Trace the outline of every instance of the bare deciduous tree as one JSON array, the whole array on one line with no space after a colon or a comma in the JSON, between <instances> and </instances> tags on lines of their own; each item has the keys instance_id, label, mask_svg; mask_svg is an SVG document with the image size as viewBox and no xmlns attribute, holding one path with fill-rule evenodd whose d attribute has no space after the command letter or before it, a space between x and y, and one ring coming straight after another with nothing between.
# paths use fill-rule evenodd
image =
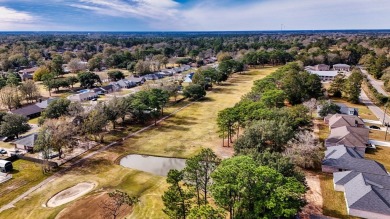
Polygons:
<instances>
[{"instance_id":1,"label":"bare deciduous tree","mask_svg":"<svg viewBox=\"0 0 390 219\"><path fill-rule=\"evenodd\" d=\"M317 108L317 100L315 98L311 98L310 100L303 103L304 106L308 108L311 116L312 116L313 111Z\"/></svg>"},{"instance_id":2,"label":"bare deciduous tree","mask_svg":"<svg viewBox=\"0 0 390 219\"><path fill-rule=\"evenodd\" d=\"M33 80L28 80L24 82L19 86L19 90L23 99L24 99L28 102L36 101L40 96L39 88L36 85Z\"/></svg>"},{"instance_id":3,"label":"bare deciduous tree","mask_svg":"<svg viewBox=\"0 0 390 219\"><path fill-rule=\"evenodd\" d=\"M284 153L298 166L305 169L313 169L318 168L321 164L321 160L323 156L322 147L318 141L315 137L313 132L306 131L302 131L297 134L293 139L288 142L288 146Z\"/></svg>"},{"instance_id":4,"label":"bare deciduous tree","mask_svg":"<svg viewBox=\"0 0 390 219\"><path fill-rule=\"evenodd\" d=\"M20 98L19 93L17 87L13 86L6 86L0 90L0 101L2 105L8 108L8 110L11 110L20 106Z\"/></svg>"}]
</instances>

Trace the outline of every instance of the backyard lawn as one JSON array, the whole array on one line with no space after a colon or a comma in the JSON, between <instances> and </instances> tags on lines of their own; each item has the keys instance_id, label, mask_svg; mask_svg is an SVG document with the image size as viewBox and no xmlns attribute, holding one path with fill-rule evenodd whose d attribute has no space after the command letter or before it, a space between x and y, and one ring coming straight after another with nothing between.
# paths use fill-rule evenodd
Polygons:
<instances>
[{"instance_id":1,"label":"backyard lawn","mask_svg":"<svg viewBox=\"0 0 390 219\"><path fill-rule=\"evenodd\" d=\"M350 103L345 100L338 98L332 98L332 101L336 103L340 103L345 105L349 107L357 108L359 111L359 116L364 119L377 120L379 119L371 112L371 111L368 107L363 104L356 104Z\"/></svg>"},{"instance_id":2,"label":"backyard lawn","mask_svg":"<svg viewBox=\"0 0 390 219\"><path fill-rule=\"evenodd\" d=\"M376 150L374 149L369 149L367 152L365 157L368 159L371 159L379 162L383 164L387 170L388 171L390 171L390 147L378 146L377 146Z\"/></svg>"},{"instance_id":3,"label":"backyard lawn","mask_svg":"<svg viewBox=\"0 0 390 219\"><path fill-rule=\"evenodd\" d=\"M333 179L333 175L331 174L319 173L320 177L321 187L321 191L323 199L323 213L324 215L338 218L347 219L353 219L357 217L355 217L347 215L347 211L343 192L339 192L334 190Z\"/></svg>"},{"instance_id":4,"label":"backyard lawn","mask_svg":"<svg viewBox=\"0 0 390 219\"><path fill-rule=\"evenodd\" d=\"M88 198L94 194L112 189L120 189L132 195L139 195L141 202L137 204L129 218L167 218L162 211L163 206L161 196L166 188L165 177L156 176L146 173L122 167L117 164L118 158L131 153L178 157L188 157L193 155L203 147L213 148L219 155L225 155L225 148L221 148L221 140L218 135L217 131L216 118L219 111L225 108L234 106L240 99L242 95L250 91L253 81L261 78L273 72L276 68L266 68L243 74L236 74L227 82L220 86L215 86L212 91L208 93L206 98L189 106L155 127L123 142L96 156L85 161L76 168L32 193L28 198L17 203L15 208L0 213L0 217L12 216L14 218L53 218L64 209L72 211L80 210L76 201L54 208L48 208L42 206L55 194L80 182L95 182L98 186L82 199ZM140 126L120 127L124 130L111 132L106 137L106 141L120 138L131 132L138 130ZM166 115L175 111L189 103L185 100L177 104L169 106L164 110ZM94 211L98 210L99 206L91 206L89 210ZM0 201L5 202L0 195Z\"/></svg>"}]
</instances>

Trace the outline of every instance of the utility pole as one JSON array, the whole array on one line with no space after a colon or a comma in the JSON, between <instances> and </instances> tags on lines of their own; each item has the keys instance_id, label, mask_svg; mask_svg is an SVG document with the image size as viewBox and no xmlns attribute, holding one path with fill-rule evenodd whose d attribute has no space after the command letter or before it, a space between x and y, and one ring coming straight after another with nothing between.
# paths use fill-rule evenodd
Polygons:
<instances>
[{"instance_id":1,"label":"utility pole","mask_svg":"<svg viewBox=\"0 0 390 219\"><path fill-rule=\"evenodd\" d=\"M383 118L382 124L385 125L386 112L387 110L388 104L386 101L385 108Z\"/></svg>"},{"instance_id":2,"label":"utility pole","mask_svg":"<svg viewBox=\"0 0 390 219\"><path fill-rule=\"evenodd\" d=\"M385 140L386 141L388 130L389 123L388 125L389 120L388 122L387 120L387 123L385 123L386 113L388 105L388 99L385 105L385 108L383 118L383 122L382 120L383 125L387 126L386 127Z\"/></svg>"}]
</instances>

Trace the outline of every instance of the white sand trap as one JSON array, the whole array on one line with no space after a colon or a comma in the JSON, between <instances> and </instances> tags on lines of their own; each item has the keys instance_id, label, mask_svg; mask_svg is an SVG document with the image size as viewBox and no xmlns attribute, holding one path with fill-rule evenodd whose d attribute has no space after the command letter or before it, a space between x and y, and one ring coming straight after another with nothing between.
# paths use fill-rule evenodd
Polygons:
<instances>
[{"instance_id":1,"label":"white sand trap","mask_svg":"<svg viewBox=\"0 0 390 219\"><path fill-rule=\"evenodd\" d=\"M90 191L95 187L95 183L85 182L76 185L72 187L62 191L58 193L50 199L47 203L47 207L56 207L65 204L74 200L86 194Z\"/></svg>"}]
</instances>

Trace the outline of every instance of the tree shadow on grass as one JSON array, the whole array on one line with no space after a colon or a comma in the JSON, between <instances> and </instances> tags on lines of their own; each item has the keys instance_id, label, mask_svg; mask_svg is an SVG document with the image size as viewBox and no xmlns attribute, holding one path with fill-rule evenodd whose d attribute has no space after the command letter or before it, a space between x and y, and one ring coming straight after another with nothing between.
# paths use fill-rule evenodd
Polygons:
<instances>
[{"instance_id":1,"label":"tree shadow on grass","mask_svg":"<svg viewBox=\"0 0 390 219\"><path fill-rule=\"evenodd\" d=\"M376 155L377 153L381 153L381 152L383 149L379 147L375 148L377 149L372 148L368 148L366 149L366 153L369 154Z\"/></svg>"},{"instance_id":2,"label":"tree shadow on grass","mask_svg":"<svg viewBox=\"0 0 390 219\"><path fill-rule=\"evenodd\" d=\"M208 97L207 96L198 101L199 102L213 102L216 100L214 98Z\"/></svg>"},{"instance_id":3,"label":"tree shadow on grass","mask_svg":"<svg viewBox=\"0 0 390 219\"><path fill-rule=\"evenodd\" d=\"M181 131L189 131L189 128L188 128L181 126L177 126L177 125L175 126L162 126L158 128L158 131L165 132Z\"/></svg>"},{"instance_id":4,"label":"tree shadow on grass","mask_svg":"<svg viewBox=\"0 0 390 219\"><path fill-rule=\"evenodd\" d=\"M232 89L228 89L224 87L216 87L211 90L213 93L219 93L230 94L234 93L232 91Z\"/></svg>"}]
</instances>

